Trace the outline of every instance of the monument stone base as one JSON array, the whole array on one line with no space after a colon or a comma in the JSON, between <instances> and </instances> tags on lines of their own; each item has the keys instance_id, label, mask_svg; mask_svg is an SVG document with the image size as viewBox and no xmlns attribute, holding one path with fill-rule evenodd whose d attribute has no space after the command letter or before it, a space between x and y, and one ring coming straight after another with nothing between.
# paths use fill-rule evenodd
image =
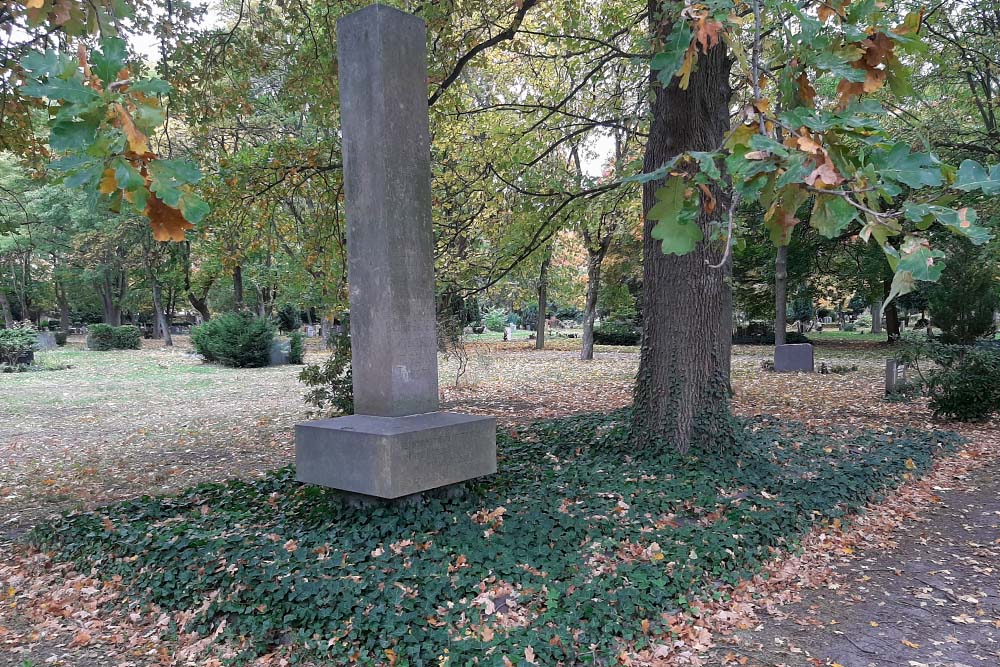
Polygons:
<instances>
[{"instance_id":1,"label":"monument stone base","mask_svg":"<svg viewBox=\"0 0 1000 667\"><path fill-rule=\"evenodd\" d=\"M774 356L774 370L780 372L814 372L814 350L811 344L805 343L803 344L789 344L776 346Z\"/></svg>"},{"instance_id":2,"label":"monument stone base","mask_svg":"<svg viewBox=\"0 0 1000 667\"><path fill-rule=\"evenodd\" d=\"M297 424L295 436L296 479L301 482L315 484L353 493L389 499L394 499L496 473L496 419L492 417L444 412L433 412L399 417L356 415Z\"/></svg>"}]
</instances>

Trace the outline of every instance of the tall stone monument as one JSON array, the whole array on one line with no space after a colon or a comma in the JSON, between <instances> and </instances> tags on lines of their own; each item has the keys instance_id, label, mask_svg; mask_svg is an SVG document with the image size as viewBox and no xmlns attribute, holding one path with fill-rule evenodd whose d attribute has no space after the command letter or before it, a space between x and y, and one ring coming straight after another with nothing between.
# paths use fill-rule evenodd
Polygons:
<instances>
[{"instance_id":1,"label":"tall stone monument","mask_svg":"<svg viewBox=\"0 0 1000 667\"><path fill-rule=\"evenodd\" d=\"M431 195L430 138L427 106L426 29L423 20L387 6L373 5L340 19L337 24L341 123L345 182L353 380L355 415L296 425L297 480L381 498L397 498L496 472L495 418L439 411Z\"/></svg>"}]
</instances>

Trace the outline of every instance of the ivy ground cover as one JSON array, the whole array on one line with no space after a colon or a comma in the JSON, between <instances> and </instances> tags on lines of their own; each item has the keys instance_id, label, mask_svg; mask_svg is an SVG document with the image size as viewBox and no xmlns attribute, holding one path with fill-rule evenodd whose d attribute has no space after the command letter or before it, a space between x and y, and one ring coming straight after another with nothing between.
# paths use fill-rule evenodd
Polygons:
<instances>
[{"instance_id":1,"label":"ivy ground cover","mask_svg":"<svg viewBox=\"0 0 1000 667\"><path fill-rule=\"evenodd\" d=\"M33 545L102 578L125 582L133 603L152 605L173 613L168 633L195 632L218 639L236 665L272 652L286 652L293 661L321 661L325 664L408 665L610 664L623 652L648 650L671 638L671 616L698 602L726 596L727 586L755 572L780 549L790 549L813 524L841 519L932 464L934 457L957 447L958 435L925 431L868 431L846 438L756 419L743 421L739 453L681 456L669 450L627 454L626 412L550 420L499 435L500 474L468 488L464 497L437 495L410 504L360 505L345 502L336 492L295 484L292 469L282 469L260 480L199 486L172 497L138 499L37 527L27 538Z\"/></svg>"}]
</instances>

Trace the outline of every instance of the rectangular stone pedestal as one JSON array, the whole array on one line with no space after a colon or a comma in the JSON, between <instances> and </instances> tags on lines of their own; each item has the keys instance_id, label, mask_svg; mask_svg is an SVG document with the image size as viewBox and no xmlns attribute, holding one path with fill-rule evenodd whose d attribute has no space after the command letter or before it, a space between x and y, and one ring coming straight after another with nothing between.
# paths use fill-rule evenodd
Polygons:
<instances>
[{"instance_id":1,"label":"rectangular stone pedestal","mask_svg":"<svg viewBox=\"0 0 1000 667\"><path fill-rule=\"evenodd\" d=\"M356 415L296 424L296 477L298 481L381 498L393 499L496 473L496 420L492 417L442 412L432 412L399 417Z\"/></svg>"},{"instance_id":2,"label":"rectangular stone pedestal","mask_svg":"<svg viewBox=\"0 0 1000 667\"><path fill-rule=\"evenodd\" d=\"M775 371L782 372L814 372L814 352L812 344L793 344L779 345L775 347L774 366Z\"/></svg>"}]
</instances>

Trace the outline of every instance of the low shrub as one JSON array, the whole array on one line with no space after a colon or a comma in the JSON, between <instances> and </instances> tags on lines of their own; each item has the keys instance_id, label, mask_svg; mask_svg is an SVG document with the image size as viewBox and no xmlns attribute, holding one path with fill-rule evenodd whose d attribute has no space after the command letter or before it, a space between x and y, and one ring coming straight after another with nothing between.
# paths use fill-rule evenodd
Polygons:
<instances>
[{"instance_id":1,"label":"low shrub","mask_svg":"<svg viewBox=\"0 0 1000 667\"><path fill-rule=\"evenodd\" d=\"M314 364L308 365L299 373L299 378L309 389L304 398L307 404L311 405L328 414L352 414L354 410L353 383L350 340L348 336L341 335L329 338L333 352L323 365Z\"/></svg>"},{"instance_id":2,"label":"low shrub","mask_svg":"<svg viewBox=\"0 0 1000 667\"><path fill-rule=\"evenodd\" d=\"M271 345L274 339L274 328L268 320L246 313L225 313L193 328L191 340L196 350L208 361L231 367L246 368L262 367L269 365Z\"/></svg>"},{"instance_id":3,"label":"low shrub","mask_svg":"<svg viewBox=\"0 0 1000 667\"><path fill-rule=\"evenodd\" d=\"M96 351L107 351L115 349L115 343L114 328L106 324L93 324L88 328L87 343L88 349Z\"/></svg>"},{"instance_id":4,"label":"low shrub","mask_svg":"<svg viewBox=\"0 0 1000 667\"><path fill-rule=\"evenodd\" d=\"M929 405L936 418L960 421L984 421L1000 412L1000 352L990 346L976 346L948 344L916 336L908 339L900 357L903 362L914 365L922 388L929 397ZM925 370L920 365L928 366L928 361L934 364Z\"/></svg>"},{"instance_id":5,"label":"low shrub","mask_svg":"<svg viewBox=\"0 0 1000 667\"><path fill-rule=\"evenodd\" d=\"M605 322L593 328L594 343L604 345L631 346L639 344L641 336L638 330L630 324L625 322Z\"/></svg>"},{"instance_id":6,"label":"low shrub","mask_svg":"<svg viewBox=\"0 0 1000 667\"><path fill-rule=\"evenodd\" d=\"M503 309L493 309L484 316L483 322L488 330L496 332L502 332L507 324L507 312Z\"/></svg>"},{"instance_id":7,"label":"low shrub","mask_svg":"<svg viewBox=\"0 0 1000 667\"><path fill-rule=\"evenodd\" d=\"M914 475L921 474L961 440L953 434L923 430L861 431L847 438L809 432L798 425L763 419L742 420L733 453L709 451L680 456L671 446L658 451L628 452L628 411L540 422L497 433L499 473L468 485L465 495L430 494L410 503L350 503L336 490L297 484L291 467L270 473L261 479L198 486L171 497L136 499L40 525L26 539L32 546L127 588L129 606L155 605L180 623L163 631L213 634L220 653L237 644L247 653L231 657L230 664L251 664L256 656L287 649L299 660L334 665L439 665L446 654L448 665L501 665L501 657L532 654L537 665L610 664L639 634L639 618L650 637L669 633L675 620L663 610L691 610L755 573L784 550L791 550L812 526L837 523Z\"/></svg>"},{"instance_id":8,"label":"low shrub","mask_svg":"<svg viewBox=\"0 0 1000 667\"><path fill-rule=\"evenodd\" d=\"M114 348L123 350L136 349L141 349L142 332L138 327L127 325L113 328L113 338Z\"/></svg>"},{"instance_id":9,"label":"low shrub","mask_svg":"<svg viewBox=\"0 0 1000 667\"><path fill-rule=\"evenodd\" d=\"M853 322L844 322L842 326L842 331L847 332L857 332L857 325Z\"/></svg>"},{"instance_id":10,"label":"low shrub","mask_svg":"<svg viewBox=\"0 0 1000 667\"><path fill-rule=\"evenodd\" d=\"M138 327L128 325L115 327L105 324L94 324L89 327L87 339L87 346L90 350L99 351L140 349L142 333ZM63 337L65 343L65 333Z\"/></svg>"},{"instance_id":11,"label":"low shrub","mask_svg":"<svg viewBox=\"0 0 1000 667\"><path fill-rule=\"evenodd\" d=\"M302 333L297 330L291 332L289 343L289 363L295 365L299 365L303 363L304 357L304 341Z\"/></svg>"},{"instance_id":12,"label":"low shrub","mask_svg":"<svg viewBox=\"0 0 1000 667\"><path fill-rule=\"evenodd\" d=\"M16 366L31 362L29 358L33 357L34 346L38 338L37 332L29 322L15 323L13 327L5 329L0 329L0 362L10 366Z\"/></svg>"},{"instance_id":13,"label":"low shrub","mask_svg":"<svg viewBox=\"0 0 1000 667\"><path fill-rule=\"evenodd\" d=\"M873 318L871 314L866 312L857 318L855 323L858 327L865 328L871 328L873 324Z\"/></svg>"},{"instance_id":14,"label":"low shrub","mask_svg":"<svg viewBox=\"0 0 1000 667\"><path fill-rule=\"evenodd\" d=\"M54 335L55 341L57 345L61 347L66 345L68 336L68 333L65 331L56 331Z\"/></svg>"}]
</instances>

